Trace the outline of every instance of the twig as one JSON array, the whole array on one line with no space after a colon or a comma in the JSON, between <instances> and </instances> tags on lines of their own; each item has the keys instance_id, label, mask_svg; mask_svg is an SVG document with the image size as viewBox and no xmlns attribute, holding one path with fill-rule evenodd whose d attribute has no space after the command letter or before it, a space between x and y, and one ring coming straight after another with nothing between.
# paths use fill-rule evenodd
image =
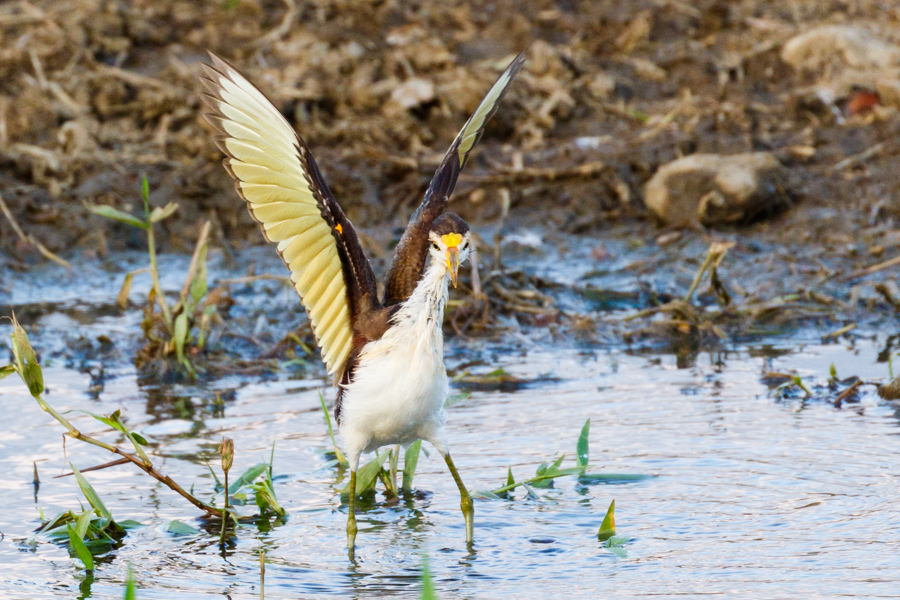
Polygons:
<instances>
[{"instance_id":1,"label":"twig","mask_svg":"<svg viewBox=\"0 0 900 600\"><path fill-rule=\"evenodd\" d=\"M543 168L525 167L520 170L504 169L501 173L484 175L465 175L460 178L463 182L470 182L480 184L504 184L521 183L539 180L549 182L575 178L588 178L593 177L605 170L607 166L602 161L594 161L572 168Z\"/></svg>"},{"instance_id":2,"label":"twig","mask_svg":"<svg viewBox=\"0 0 900 600\"><path fill-rule=\"evenodd\" d=\"M99 465L87 468L80 469L81 473L100 470L111 467L116 466L130 462L130 460L126 458L121 458ZM55 476L54 479L59 478L67 477L73 475L73 471L59 475Z\"/></svg>"},{"instance_id":3,"label":"twig","mask_svg":"<svg viewBox=\"0 0 900 600\"><path fill-rule=\"evenodd\" d=\"M12 214L1 195L0 197L0 210L3 214L19 238L34 247L46 258L66 267L71 267L70 263L61 258L48 249L31 235L24 232L18 224Z\"/></svg>"},{"instance_id":4,"label":"twig","mask_svg":"<svg viewBox=\"0 0 900 600\"><path fill-rule=\"evenodd\" d=\"M872 274L881 270L889 268L900 264L900 256L898 256L893 258L871 266L866 268L860 269L849 274L842 278L847 280L854 279Z\"/></svg>"},{"instance_id":5,"label":"twig","mask_svg":"<svg viewBox=\"0 0 900 600\"><path fill-rule=\"evenodd\" d=\"M863 384L863 380L857 380L834 399L834 406L840 406L843 401L848 397L859 387Z\"/></svg>"},{"instance_id":6,"label":"twig","mask_svg":"<svg viewBox=\"0 0 900 600\"><path fill-rule=\"evenodd\" d=\"M259 48L279 40L289 32L298 14L298 9L294 0L282 0L287 10L280 23L276 28L249 44L250 47Z\"/></svg>"},{"instance_id":7,"label":"twig","mask_svg":"<svg viewBox=\"0 0 900 600\"><path fill-rule=\"evenodd\" d=\"M190 292L191 287L199 266L199 258L203 247L208 241L211 228L211 221L206 221L197 240L189 267L185 282L181 291L181 299L186 298Z\"/></svg>"},{"instance_id":8,"label":"twig","mask_svg":"<svg viewBox=\"0 0 900 600\"><path fill-rule=\"evenodd\" d=\"M839 171L864 161L878 154L883 150L887 143L886 141L874 145L866 150L843 160L830 167L829 170L834 171Z\"/></svg>"}]
</instances>

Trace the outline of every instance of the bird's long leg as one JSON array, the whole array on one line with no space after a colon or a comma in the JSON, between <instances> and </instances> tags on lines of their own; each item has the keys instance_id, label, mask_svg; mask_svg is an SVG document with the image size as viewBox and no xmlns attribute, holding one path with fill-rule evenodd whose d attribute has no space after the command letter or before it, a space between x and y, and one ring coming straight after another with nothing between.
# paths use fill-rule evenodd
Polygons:
<instances>
[{"instance_id":1,"label":"bird's long leg","mask_svg":"<svg viewBox=\"0 0 900 600\"><path fill-rule=\"evenodd\" d=\"M347 526L347 546L351 556L354 552L356 535L358 530L357 525L355 512L356 492L356 480L357 474L356 470L351 470L349 490L349 506Z\"/></svg>"},{"instance_id":2,"label":"bird's long leg","mask_svg":"<svg viewBox=\"0 0 900 600\"><path fill-rule=\"evenodd\" d=\"M461 496L460 507L465 519L467 544L473 544L474 506L472 499L461 478L448 451L443 456L452 475L458 487Z\"/></svg>"}]
</instances>

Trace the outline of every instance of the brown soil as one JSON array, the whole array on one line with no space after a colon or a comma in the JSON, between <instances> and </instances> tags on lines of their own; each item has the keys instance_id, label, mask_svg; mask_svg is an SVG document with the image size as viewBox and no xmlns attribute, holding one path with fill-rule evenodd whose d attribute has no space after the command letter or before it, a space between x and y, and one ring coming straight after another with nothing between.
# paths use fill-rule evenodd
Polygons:
<instances>
[{"instance_id":1,"label":"brown soil","mask_svg":"<svg viewBox=\"0 0 900 600\"><path fill-rule=\"evenodd\" d=\"M773 149L788 164L795 205L786 213L753 226L752 232L772 242L820 244L824 251L848 256L850 269L871 262L900 242L890 234L897 216L900 113L881 105L858 111L839 97L839 115L810 101L804 91L820 75L797 73L780 60L783 41L816 24L844 22L897 30L900 8L885 2L718 0L616 0L453 2L246 0L33 0L0 4L0 193L23 230L59 254L104 254L108 248L141 247L142 235L87 212L85 201L137 211L140 175L149 176L154 204L178 201L179 215L162 223L164 248L189 252L203 219L213 219L218 243L262 242L233 189L202 117L197 76L207 48L231 61L271 97L311 146L333 190L358 225L401 224L418 201L445 148L496 76L515 54L524 50L529 60L461 181L452 207L470 219L494 218L508 189L513 216L575 232L595 231L621 219L643 218L642 186L662 163L692 152L732 153ZM42 260L30 244L20 241L6 218L0 218L0 247L15 266ZM403 86L413 78L432 83L434 94L411 100ZM882 142L878 152L844 168L831 167ZM651 238L659 234L649 219L642 230ZM369 246L385 250L387 240L374 237Z\"/></svg>"}]
</instances>

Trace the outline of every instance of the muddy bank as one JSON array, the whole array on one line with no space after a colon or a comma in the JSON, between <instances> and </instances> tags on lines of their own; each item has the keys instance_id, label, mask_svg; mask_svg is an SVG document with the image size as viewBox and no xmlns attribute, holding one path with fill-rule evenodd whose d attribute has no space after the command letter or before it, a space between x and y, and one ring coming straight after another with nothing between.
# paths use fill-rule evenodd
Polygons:
<instances>
[{"instance_id":1,"label":"muddy bank","mask_svg":"<svg viewBox=\"0 0 900 600\"><path fill-rule=\"evenodd\" d=\"M165 249L188 251L203 219L213 220L215 244L240 246L260 242L223 169L202 117L196 76L206 48L230 59L265 91L310 143L335 193L357 223L399 226L415 205L447 144L511 55L525 49L529 62L460 182L452 207L470 219L493 220L507 190L514 214L528 223L549 223L560 230L604 235L612 222L637 219L637 235L648 241L658 234L643 208L644 185L659 167L684 154L773 151L786 164L790 206L773 224L750 231L776 244L819 244L823 255L863 241L863 252L891 252L892 239L884 239L896 219L898 113L890 95L890 82L898 80L891 52L897 41L885 23L898 21L897 9L866 1L844 9L821 1L794 8L759 1L668 3L652 8L644 2L493 3L490 8L431 1L408 7L391 2L320 5L272 1L119 3L70 0L4 3L0 10L0 191L20 228L58 254L93 256L142 245L138 235L86 212L84 201L136 209L140 174L150 176L153 203L180 202L179 218L166 222L161 238ZM843 39L844 54L827 56L796 37L820 26L848 24L862 31L878 44L859 44L859 33ZM19 239L6 217L0 220L0 243L7 262L22 268L41 260L32 245ZM855 82L845 71L848 64L869 74ZM882 85L869 84L874 69Z\"/></svg>"}]
</instances>

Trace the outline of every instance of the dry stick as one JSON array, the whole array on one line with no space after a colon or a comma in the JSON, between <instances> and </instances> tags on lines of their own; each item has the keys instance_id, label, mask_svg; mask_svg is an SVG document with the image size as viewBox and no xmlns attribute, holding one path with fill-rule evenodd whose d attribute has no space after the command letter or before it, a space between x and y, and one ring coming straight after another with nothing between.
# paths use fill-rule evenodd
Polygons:
<instances>
[{"instance_id":1,"label":"dry stick","mask_svg":"<svg viewBox=\"0 0 900 600\"><path fill-rule=\"evenodd\" d=\"M277 27L260 38L250 43L249 47L258 48L276 42L288 33L298 15L298 9L295 0L282 0L287 9L286 13L283 17L281 22Z\"/></svg>"},{"instance_id":2,"label":"dry stick","mask_svg":"<svg viewBox=\"0 0 900 600\"><path fill-rule=\"evenodd\" d=\"M260 554L260 600L264 600L264 592L265 570L265 551L261 549Z\"/></svg>"},{"instance_id":3,"label":"dry stick","mask_svg":"<svg viewBox=\"0 0 900 600\"><path fill-rule=\"evenodd\" d=\"M592 177L604 171L607 167L604 162L594 161L572 168L565 168L559 169L547 168L524 167L520 169L504 169L503 172L497 174L460 176L462 181L480 184L504 184L521 183L538 180L550 182L573 178L587 178Z\"/></svg>"},{"instance_id":4,"label":"dry stick","mask_svg":"<svg viewBox=\"0 0 900 600\"><path fill-rule=\"evenodd\" d=\"M857 380L849 387L836 397L833 405L838 406L858 388L863 384L862 380Z\"/></svg>"},{"instance_id":5,"label":"dry stick","mask_svg":"<svg viewBox=\"0 0 900 600\"><path fill-rule=\"evenodd\" d=\"M831 171L838 171L865 161L881 152L884 148L887 142L881 142L860 153L849 157L837 163L830 168Z\"/></svg>"},{"instance_id":6,"label":"dry stick","mask_svg":"<svg viewBox=\"0 0 900 600\"><path fill-rule=\"evenodd\" d=\"M847 280L854 279L872 274L878 271L898 265L900 265L900 256L898 256L893 258L859 270L852 272L843 278Z\"/></svg>"},{"instance_id":7,"label":"dry stick","mask_svg":"<svg viewBox=\"0 0 900 600\"><path fill-rule=\"evenodd\" d=\"M202 229L195 247L189 267L185 282L181 291L181 299L186 298L190 292L191 286L198 270L199 266L199 258L202 248L208 241L211 229L211 221L206 221Z\"/></svg>"},{"instance_id":8,"label":"dry stick","mask_svg":"<svg viewBox=\"0 0 900 600\"><path fill-rule=\"evenodd\" d=\"M146 463L138 457L127 453L117 447L84 435L66 419L48 404L47 404L40 395L34 397L41 408L52 416L68 430L63 435L107 450L122 457L135 465L149 475L164 484L187 500L196 507L211 515L225 517L225 512L214 508L204 503L186 491L172 479L156 470L150 462Z\"/></svg>"},{"instance_id":9,"label":"dry stick","mask_svg":"<svg viewBox=\"0 0 900 600\"><path fill-rule=\"evenodd\" d=\"M71 267L70 263L59 257L48 249L31 235L24 232L18 224L12 214L1 195L0 198L0 212L2 212L13 229L20 239L33 246L46 258L66 267Z\"/></svg>"}]
</instances>

